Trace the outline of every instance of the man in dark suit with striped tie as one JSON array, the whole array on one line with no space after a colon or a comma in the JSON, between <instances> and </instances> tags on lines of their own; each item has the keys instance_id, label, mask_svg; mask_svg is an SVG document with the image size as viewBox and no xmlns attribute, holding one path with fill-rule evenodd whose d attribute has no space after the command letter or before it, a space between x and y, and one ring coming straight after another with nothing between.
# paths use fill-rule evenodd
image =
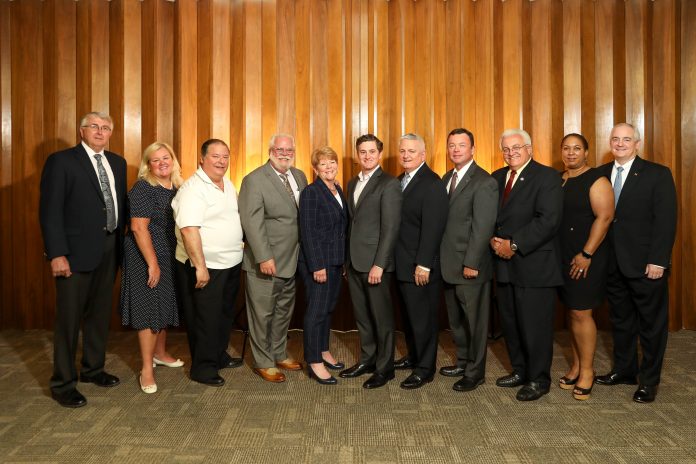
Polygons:
<instances>
[{"instance_id":1,"label":"man in dark suit with striped tie","mask_svg":"<svg viewBox=\"0 0 696 464\"><path fill-rule=\"evenodd\" d=\"M49 260L56 285L56 308L54 338L54 370L50 382L52 397L62 406L75 408L86 405L86 399L76 388L78 377L75 365L80 326L83 334L83 350L79 381L105 387L116 386L119 382L118 378L104 371L106 344L112 305L112 294L125 222L126 184L126 162L121 156L105 150L113 129L113 120L108 114L93 112L84 116L80 123L81 144L49 156L42 172L39 214L46 255Z\"/></svg>"},{"instance_id":2,"label":"man in dark suit with striped tie","mask_svg":"<svg viewBox=\"0 0 696 464\"><path fill-rule=\"evenodd\" d=\"M611 372L597 377L596 382L603 385L636 384L637 375L639 386L632 399L640 403L649 403L655 399L667 342L669 305L668 280L672 249L675 239L677 219L676 189L671 173L667 167L645 160L638 156L641 140L639 130L630 124L620 123L611 130L610 145L615 160L601 167L614 186L616 209L614 220L608 235L611 248L607 293L613 330L614 347L613 352L614 364ZM643 356L639 368L637 348L639 338Z\"/></svg>"},{"instance_id":3,"label":"man in dark suit with striped tie","mask_svg":"<svg viewBox=\"0 0 696 464\"><path fill-rule=\"evenodd\" d=\"M550 371L553 348L553 321L556 297L556 287L563 284L559 247L555 239L562 218L563 196L560 177L556 171L533 160L531 138L525 130L512 129L502 132L500 147L507 166L492 173L501 193L494 237L489 241L495 254L496 293L499 305L501 325L513 371L497 380L496 385L503 387L522 386L515 397L520 401L533 401L548 393L550 386Z\"/></svg>"}]
</instances>

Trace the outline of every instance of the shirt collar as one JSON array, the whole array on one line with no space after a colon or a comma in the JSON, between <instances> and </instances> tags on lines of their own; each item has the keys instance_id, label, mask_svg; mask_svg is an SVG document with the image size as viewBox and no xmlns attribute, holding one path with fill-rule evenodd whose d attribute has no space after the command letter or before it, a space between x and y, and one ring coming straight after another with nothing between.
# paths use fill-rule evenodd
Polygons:
<instances>
[{"instance_id":1,"label":"shirt collar","mask_svg":"<svg viewBox=\"0 0 696 464\"><path fill-rule=\"evenodd\" d=\"M376 170L380 168L379 164L372 170L366 174L364 174L361 170L358 174L359 180L363 182L368 181L371 177L376 171Z\"/></svg>"},{"instance_id":2,"label":"shirt collar","mask_svg":"<svg viewBox=\"0 0 696 464\"><path fill-rule=\"evenodd\" d=\"M91 158L92 158L97 154L102 154L103 156L103 151L101 152L96 152L83 141L81 141L82 146L90 157Z\"/></svg>"}]
</instances>

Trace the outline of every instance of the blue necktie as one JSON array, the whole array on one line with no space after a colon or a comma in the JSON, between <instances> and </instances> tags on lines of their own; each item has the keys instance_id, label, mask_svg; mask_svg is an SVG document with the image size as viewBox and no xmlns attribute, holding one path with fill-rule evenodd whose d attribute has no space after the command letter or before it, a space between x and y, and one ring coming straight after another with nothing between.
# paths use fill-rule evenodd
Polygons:
<instances>
[{"instance_id":1,"label":"blue necktie","mask_svg":"<svg viewBox=\"0 0 696 464\"><path fill-rule=\"evenodd\" d=\"M623 181L622 178L622 171L625 169L622 167L617 167L617 172L614 183L613 187L615 200L615 208L618 203L619 198L622 188Z\"/></svg>"},{"instance_id":2,"label":"blue necktie","mask_svg":"<svg viewBox=\"0 0 696 464\"><path fill-rule=\"evenodd\" d=\"M401 185L402 191L405 190L406 186L407 186L410 179L410 174L408 173L406 173L402 179L401 181Z\"/></svg>"}]
</instances>

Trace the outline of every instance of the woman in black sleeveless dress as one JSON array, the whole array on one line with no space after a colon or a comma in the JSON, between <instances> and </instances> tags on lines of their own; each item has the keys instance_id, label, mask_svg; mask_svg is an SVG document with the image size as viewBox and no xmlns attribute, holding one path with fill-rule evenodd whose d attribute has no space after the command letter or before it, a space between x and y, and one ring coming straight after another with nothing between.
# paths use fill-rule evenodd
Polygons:
<instances>
[{"instance_id":1,"label":"woman in black sleeveless dress","mask_svg":"<svg viewBox=\"0 0 696 464\"><path fill-rule=\"evenodd\" d=\"M594 381L593 362L596 344L596 327L591 310L600 305L605 296L608 260L608 245L604 239L614 216L614 198L611 184L599 171L587 165L588 142L582 135L573 133L565 136L561 142L562 157L566 170L562 173L564 196L564 211L559 235L561 244L564 285L560 290L560 299L567 308L573 349L573 363L568 372L559 379L559 386L564 389L573 389L574 399L583 400L589 399Z\"/></svg>"}]
</instances>

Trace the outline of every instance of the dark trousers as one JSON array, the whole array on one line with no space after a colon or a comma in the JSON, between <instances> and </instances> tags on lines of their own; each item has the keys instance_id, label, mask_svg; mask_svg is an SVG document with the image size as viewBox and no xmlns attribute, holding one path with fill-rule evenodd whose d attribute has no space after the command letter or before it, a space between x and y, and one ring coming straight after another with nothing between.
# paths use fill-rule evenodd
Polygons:
<instances>
[{"instance_id":1,"label":"dark trousers","mask_svg":"<svg viewBox=\"0 0 696 464\"><path fill-rule=\"evenodd\" d=\"M376 285L368 284L368 273L359 272L351 267L348 271L348 283L357 327L359 333L361 350L360 363L368 365L375 365L378 373L389 374L393 372L394 340L394 312L390 292L393 273L389 272L383 272L381 283Z\"/></svg>"},{"instance_id":2,"label":"dark trousers","mask_svg":"<svg viewBox=\"0 0 696 464\"><path fill-rule=\"evenodd\" d=\"M327 281L323 283L317 283L313 278L313 273L308 270L306 264L301 262L298 267L306 289L307 307L304 318L304 358L307 363L322 363L322 351L329 351L329 344L331 317L336 305L340 290L342 275L342 266L330 266L326 267L327 275Z\"/></svg>"},{"instance_id":3,"label":"dark trousers","mask_svg":"<svg viewBox=\"0 0 696 464\"><path fill-rule=\"evenodd\" d=\"M543 287L537 288L517 286L509 283L502 283L498 282L496 287L501 325L513 371L528 381L534 381L546 386L550 385L550 370L553 353L553 323L556 295L556 287Z\"/></svg>"},{"instance_id":4,"label":"dark trousers","mask_svg":"<svg viewBox=\"0 0 696 464\"><path fill-rule=\"evenodd\" d=\"M444 292L450 326L452 330L452 335L456 346L457 366L465 368L465 376L472 379L479 379L485 376L488 328L490 307L490 280L480 284L470 285L456 285L446 284Z\"/></svg>"},{"instance_id":5,"label":"dark trousers","mask_svg":"<svg viewBox=\"0 0 696 464\"><path fill-rule=\"evenodd\" d=\"M105 355L112 304L112 294L117 266L116 259L116 248L117 232L107 235L102 259L98 267L90 272L75 272L68 278L56 277L56 308L54 338L54 370L50 382L50 387L53 392L59 394L75 389L78 379L75 363L80 328L82 324L83 340L83 350L80 374L90 376L104 371Z\"/></svg>"},{"instance_id":6,"label":"dark trousers","mask_svg":"<svg viewBox=\"0 0 696 464\"><path fill-rule=\"evenodd\" d=\"M617 269L610 273L607 284L607 295L610 306L610 319L612 323L614 345L613 349L614 361L614 371L620 374L633 377L638 374L640 384L653 386L659 384L668 335L668 309L669 301L667 272L662 278L654 280L646 278L628 279ZM639 338L642 354L643 354L639 369L638 365L637 344Z\"/></svg>"},{"instance_id":7,"label":"dark trousers","mask_svg":"<svg viewBox=\"0 0 696 464\"><path fill-rule=\"evenodd\" d=\"M195 270L187 260L186 264L177 262L176 273L178 285L181 292L181 307L186 323L188 340L192 361L190 374L192 379L206 380L218 375L218 371L229 359L227 352L231 330L234 323L235 303L240 283L241 264L227 269L208 269L210 280L206 286L200 289L195 289L196 277Z\"/></svg>"},{"instance_id":8,"label":"dark trousers","mask_svg":"<svg viewBox=\"0 0 696 464\"><path fill-rule=\"evenodd\" d=\"M406 311L406 317L402 318L404 323L405 336L408 349L408 355L415 364L413 373L423 377L431 377L435 371L438 340L438 310L440 302L440 292L443 282L439 279L433 280L431 272L431 280L426 286L418 286L413 282L399 281L399 288L402 299L402 305Z\"/></svg>"}]
</instances>

